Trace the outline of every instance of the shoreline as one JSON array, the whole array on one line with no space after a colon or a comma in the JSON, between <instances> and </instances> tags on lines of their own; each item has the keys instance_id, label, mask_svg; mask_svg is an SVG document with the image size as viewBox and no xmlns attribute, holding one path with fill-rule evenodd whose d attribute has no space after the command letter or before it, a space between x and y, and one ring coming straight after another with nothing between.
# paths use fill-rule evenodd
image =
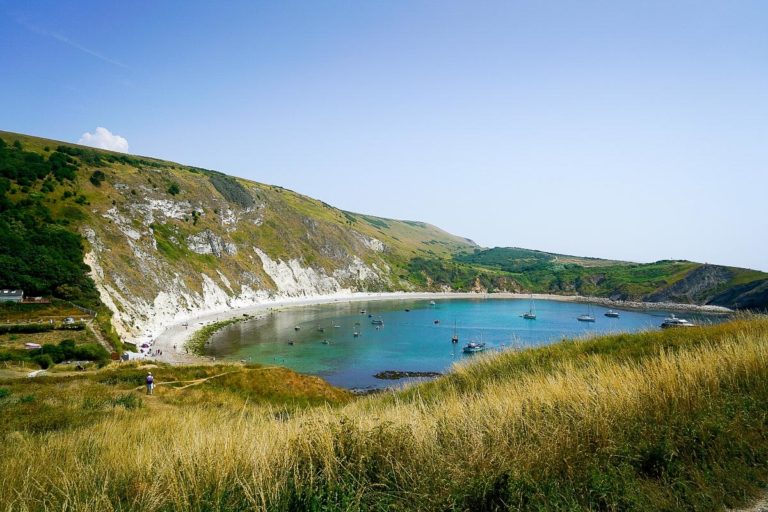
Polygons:
<instances>
[{"instance_id":1,"label":"shoreline","mask_svg":"<svg viewBox=\"0 0 768 512\"><path fill-rule=\"evenodd\" d=\"M249 306L222 311L202 314L185 321L172 324L151 341L151 350L161 350L162 355L150 356L146 359L173 364L197 364L210 362L211 358L187 352L186 344L197 331L205 326L218 322L241 318L246 321L260 319L276 310L325 304L391 300L500 299L529 299L531 294L503 292L498 293L448 292L384 292L378 293L358 292L354 293L297 297L286 297L260 302ZM632 310L664 310L716 314L731 314L732 309L716 306L659 302L619 301L606 298L573 295L533 294L533 300L547 300L590 303L617 309Z\"/></svg>"}]
</instances>

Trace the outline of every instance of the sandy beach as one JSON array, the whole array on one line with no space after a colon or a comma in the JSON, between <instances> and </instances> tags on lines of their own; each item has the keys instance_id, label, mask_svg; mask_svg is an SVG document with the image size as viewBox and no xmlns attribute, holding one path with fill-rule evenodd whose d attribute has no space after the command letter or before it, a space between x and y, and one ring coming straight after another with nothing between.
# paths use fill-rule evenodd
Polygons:
<instances>
[{"instance_id":1,"label":"sandy beach","mask_svg":"<svg viewBox=\"0 0 768 512\"><path fill-rule=\"evenodd\" d=\"M155 360L173 364L195 364L211 362L210 358L187 353L185 344L196 331L208 324L245 316L259 318L276 310L322 304L386 300L417 300L476 299L528 299L531 294L506 293L400 292L366 293L364 292L318 296L290 297L268 300L247 307L201 315L187 321L170 325L151 342L151 351L159 351L163 354L150 357ZM552 300L568 302L588 302L618 309L665 310L697 312L715 314L727 314L733 312L729 309L717 306L703 306L688 304L623 301L615 301L607 298L545 294L533 294L534 300Z\"/></svg>"}]
</instances>

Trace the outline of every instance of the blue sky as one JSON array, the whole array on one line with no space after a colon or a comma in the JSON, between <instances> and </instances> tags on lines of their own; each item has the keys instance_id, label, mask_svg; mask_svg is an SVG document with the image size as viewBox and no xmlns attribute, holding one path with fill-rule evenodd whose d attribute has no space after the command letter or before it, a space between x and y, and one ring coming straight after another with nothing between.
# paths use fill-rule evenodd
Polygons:
<instances>
[{"instance_id":1,"label":"blue sky","mask_svg":"<svg viewBox=\"0 0 768 512\"><path fill-rule=\"evenodd\" d=\"M348 210L390 217L427 221L486 246L518 246L571 254L643 261L674 258L768 269L768 3L743 1L351 1L197 2L193 1L71 2L0 0L0 129L75 142L100 126L126 139L130 152L170 159L290 188Z\"/></svg>"}]
</instances>

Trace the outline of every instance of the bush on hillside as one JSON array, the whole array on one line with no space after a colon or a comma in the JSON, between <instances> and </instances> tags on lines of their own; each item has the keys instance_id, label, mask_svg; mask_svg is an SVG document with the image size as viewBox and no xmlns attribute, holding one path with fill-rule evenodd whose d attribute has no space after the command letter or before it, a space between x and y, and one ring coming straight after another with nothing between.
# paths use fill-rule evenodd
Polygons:
<instances>
[{"instance_id":1,"label":"bush on hillside","mask_svg":"<svg viewBox=\"0 0 768 512\"><path fill-rule=\"evenodd\" d=\"M100 186L102 182L106 179L106 176L104 172L100 170L95 170L89 179L91 183L95 186Z\"/></svg>"},{"instance_id":2,"label":"bush on hillside","mask_svg":"<svg viewBox=\"0 0 768 512\"><path fill-rule=\"evenodd\" d=\"M54 362L52 358L49 354L38 354L34 356L33 355L32 360L39 365L41 369L47 369L52 366Z\"/></svg>"}]
</instances>

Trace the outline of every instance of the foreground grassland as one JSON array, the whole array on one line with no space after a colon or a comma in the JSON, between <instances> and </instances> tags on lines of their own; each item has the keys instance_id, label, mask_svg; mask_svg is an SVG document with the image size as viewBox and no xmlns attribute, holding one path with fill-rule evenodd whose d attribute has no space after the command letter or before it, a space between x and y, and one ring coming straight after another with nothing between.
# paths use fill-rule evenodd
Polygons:
<instances>
[{"instance_id":1,"label":"foreground grassland","mask_svg":"<svg viewBox=\"0 0 768 512\"><path fill-rule=\"evenodd\" d=\"M140 388L145 370L134 367L102 370L86 375L0 382L0 502L9 510L526 510L715 510L744 503L761 490L768 474L768 319L753 317L711 327L570 341L539 349L480 358L431 383L409 389L354 400L317 379L302 377L280 368L229 366L154 369L161 384L150 398Z\"/></svg>"}]
</instances>

